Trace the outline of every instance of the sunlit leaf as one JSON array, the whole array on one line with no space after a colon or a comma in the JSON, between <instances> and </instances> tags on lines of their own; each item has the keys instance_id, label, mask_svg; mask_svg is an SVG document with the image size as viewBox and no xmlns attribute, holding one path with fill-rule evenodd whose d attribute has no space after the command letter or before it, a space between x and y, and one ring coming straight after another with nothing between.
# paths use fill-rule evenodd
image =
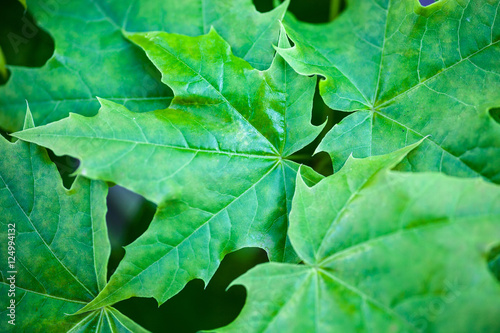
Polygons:
<instances>
[{"instance_id":1,"label":"sunlit leaf","mask_svg":"<svg viewBox=\"0 0 500 333\"><path fill-rule=\"evenodd\" d=\"M161 304L181 290L188 281L197 278L209 281L225 254L244 247L254 246L264 248L272 260L296 262L296 257L286 237L287 223L298 164L287 158L312 141L322 128L311 125L310 120L316 78L299 76L278 56L268 71L259 71L252 68L248 63L232 54L229 45L213 30L208 34L197 38L165 33L132 34L128 37L142 47L162 73L164 82L174 90L175 96L169 109L136 114L110 101L101 100L102 106L97 116L89 118L73 114L68 118L45 126L16 133L16 137L49 147L57 154L68 154L81 160L79 173L91 178L112 181L140 194L159 205L158 211L147 232L126 248L127 253L108 285L88 309L93 309L133 296L154 296ZM322 178L311 169L307 169L307 177L312 184ZM284 37L280 43L284 47L288 41Z\"/></svg>"},{"instance_id":2,"label":"sunlit leaf","mask_svg":"<svg viewBox=\"0 0 500 333\"><path fill-rule=\"evenodd\" d=\"M297 72L305 74L319 74L327 78L320 83L320 91L326 103L333 109L357 112L347 117L330 131L318 149L330 153L336 171L340 168L352 152L356 158L388 153L427 136L423 144L408 156L398 169L420 171L441 171L451 175L466 176L482 176L495 182L500 182L500 125L489 115L489 108L500 106L500 20L495 20L500 9L498 0L439 1L423 8L417 0L401 1L350 0L346 11L336 20L326 25L310 25L289 19L285 29L296 45L292 48L278 50Z\"/></svg>"},{"instance_id":3,"label":"sunlit leaf","mask_svg":"<svg viewBox=\"0 0 500 333\"><path fill-rule=\"evenodd\" d=\"M122 31L163 31L193 35L207 34L212 26L229 42L235 54L245 59L258 68L268 68L275 52L272 46L277 43L279 32L279 21L284 15L288 1L269 13L258 13L250 0L204 0L124 1L120 0L104 1L81 0L75 1L55 1L49 2L33 0L28 2L28 8L41 27L47 30L55 40L55 53L42 68L30 68L9 66L12 75L7 84L0 88L0 127L6 130L15 131L21 129L25 100L29 100L36 125L41 125L67 117L70 112L93 116L98 108L97 96L125 105L133 111L148 111L167 107L172 99L171 91L160 82L158 73L141 51L123 37ZM36 34L36 27L24 27L22 35L9 38L12 44L25 43Z\"/></svg>"}]
</instances>

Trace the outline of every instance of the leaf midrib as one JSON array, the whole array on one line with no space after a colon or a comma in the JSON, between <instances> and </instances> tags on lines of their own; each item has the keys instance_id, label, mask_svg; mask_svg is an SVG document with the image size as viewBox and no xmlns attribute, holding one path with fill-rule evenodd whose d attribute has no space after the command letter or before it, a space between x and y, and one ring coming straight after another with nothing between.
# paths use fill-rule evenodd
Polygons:
<instances>
[{"instance_id":1,"label":"leaf midrib","mask_svg":"<svg viewBox=\"0 0 500 333\"><path fill-rule=\"evenodd\" d=\"M458 224L463 223L462 219L487 219L489 218L494 219L500 217L498 214L491 213L489 214L485 214L470 216L459 216L452 219L442 218L431 220L427 220L428 223L408 228L401 228L391 232L377 236L353 245L339 251L325 258L318 262L317 266L323 266L340 258L349 256L354 253L356 253L356 250L365 246L371 243L376 243L385 239L389 239L398 235L411 233L417 230L421 231L426 229L441 228L448 224Z\"/></svg>"},{"instance_id":2,"label":"leaf midrib","mask_svg":"<svg viewBox=\"0 0 500 333\"><path fill-rule=\"evenodd\" d=\"M372 99L372 105L376 105L376 100L380 86L381 77L382 71L382 63L384 58L384 54L387 37L387 36L389 9L391 6L391 0L389 0L387 8L384 8L386 15L384 31L384 37L380 53L379 71L378 74L376 87ZM382 8L384 7L379 6Z\"/></svg>"},{"instance_id":3,"label":"leaf midrib","mask_svg":"<svg viewBox=\"0 0 500 333\"><path fill-rule=\"evenodd\" d=\"M29 102L30 105L43 104L57 103L66 102L87 102L91 101L96 103L99 101L94 97L89 97L85 98L72 98L56 99L40 100L36 100L30 99ZM129 101L156 100L172 100L173 96L144 97L103 97L99 96L103 99L112 100L118 100L126 102ZM9 105L13 105L15 106L19 105L26 106L26 101L14 101L9 103Z\"/></svg>"},{"instance_id":4,"label":"leaf midrib","mask_svg":"<svg viewBox=\"0 0 500 333\"><path fill-rule=\"evenodd\" d=\"M439 219L437 223L432 223L419 226L413 228L399 229L397 231L381 235L351 246L321 260L316 266L323 272L339 283L360 296L369 300L375 304L380 306L390 312L394 313L401 318L412 327L414 327L407 320L392 309L386 306L362 291L350 283L340 278L335 276L335 274L323 266L324 266L340 258L344 258L357 253L357 249L367 246L367 244L380 242L385 239L389 239L398 235L413 232L417 229L421 230L425 229L442 228L445 224L454 223L460 223L460 221L449 221L445 219ZM498 217L498 214L486 214L482 215L474 216L476 218L489 217L487 216Z\"/></svg>"},{"instance_id":5,"label":"leaf midrib","mask_svg":"<svg viewBox=\"0 0 500 333\"><path fill-rule=\"evenodd\" d=\"M21 287L18 285L16 285L16 289L19 289L24 291L28 293L31 293L42 296L42 297L46 297L59 300L62 301L68 302L70 303L87 304L86 302L78 300L69 299L52 295L38 292ZM1 284L8 286L10 285L2 281L0 281L0 285Z\"/></svg>"},{"instance_id":6,"label":"leaf midrib","mask_svg":"<svg viewBox=\"0 0 500 333\"><path fill-rule=\"evenodd\" d=\"M173 57L189 69L209 85L226 103L234 112L233 113L239 117L243 122L248 124L263 140L269 144L269 148L277 154L275 155L280 155L276 148L263 133L256 128L249 120L245 118L231 102L224 96L222 92L217 89L206 77L194 69L188 64L178 56L165 48L161 45L154 43L155 47L156 46L160 48ZM177 96L174 92L174 97L172 101L173 106L177 101ZM238 58L231 54L231 57L238 59ZM259 71L254 69L250 72ZM150 39L147 40L151 43L153 43ZM172 90L176 91L172 86ZM242 58L241 61L245 61ZM224 62L223 66L226 64ZM165 81L164 83L168 85ZM151 59L153 62L154 63L153 59Z\"/></svg>"},{"instance_id":7,"label":"leaf midrib","mask_svg":"<svg viewBox=\"0 0 500 333\"><path fill-rule=\"evenodd\" d=\"M344 212L349 206L350 204L367 185L375 178L380 175L381 171L385 169L386 170L392 168L397 162L387 167L385 166L377 168L365 181L361 183L355 191L351 193L351 195L347 199L341 209L340 209L331 223L323 238L322 239L320 244L315 251L314 255L314 259L318 264L323 260L319 260L318 254L322 252L325 245L325 241L334 230L339 220ZM400 159L397 161L400 162Z\"/></svg>"},{"instance_id":8,"label":"leaf midrib","mask_svg":"<svg viewBox=\"0 0 500 333\"><path fill-rule=\"evenodd\" d=\"M323 268L319 267L318 271L328 276L338 284L349 290L357 295L363 299L364 299L388 313L401 320L401 322L407 324L407 327L411 329L415 332L421 332L405 318L400 314L393 309L385 305L364 292L356 287L337 277L329 271Z\"/></svg>"},{"instance_id":9,"label":"leaf midrib","mask_svg":"<svg viewBox=\"0 0 500 333\"><path fill-rule=\"evenodd\" d=\"M36 134L40 137L59 137L71 139L79 139L94 140L111 141L134 144L135 145L140 145L153 146L177 150L193 152L194 153L220 154L224 155L245 157L259 159L264 159L279 160L279 155L265 155L249 154L227 151L222 150L218 150L198 149L190 147L183 147L157 143L136 141L124 139L110 138L94 137L82 136L70 135L56 134L50 133L52 134ZM32 130L30 130L19 132L19 134L28 133ZM24 135L12 135L12 136L21 138ZM35 141L33 138L29 140ZM52 147L56 150L58 148Z\"/></svg>"},{"instance_id":10,"label":"leaf midrib","mask_svg":"<svg viewBox=\"0 0 500 333\"><path fill-rule=\"evenodd\" d=\"M444 147L436 142L437 141L432 140L432 136L428 136L428 137L400 122L374 109L374 110L371 111L375 114L377 114L398 125L405 128L409 131L411 131L416 134L422 138L426 138L427 141L432 143L438 147L444 152L445 152L451 156L455 157L457 159L471 171L477 175L479 177L484 177L483 175L464 162L460 157L453 153L449 151ZM370 116L372 123L373 124L373 115ZM373 132L373 126L372 124L370 128ZM370 140L370 143L372 143L372 140Z\"/></svg>"},{"instance_id":11,"label":"leaf midrib","mask_svg":"<svg viewBox=\"0 0 500 333\"><path fill-rule=\"evenodd\" d=\"M397 235L410 233L415 231L416 228L420 230L425 229L441 228L447 224L454 223L460 223L460 221L449 221L446 219L439 219L436 223L432 223L418 226L413 228L399 229L395 231L372 238L349 247L338 252L321 260L316 266L324 273L340 284L364 298L369 300L373 303L390 312L395 314L405 322L412 326L407 320L394 310L376 300L356 287L356 286L338 277L336 277L334 273L323 267L332 262L340 258L344 258L357 253L357 249L367 246L366 244L377 243L385 239L389 239ZM493 217L498 217L498 214L484 214L475 216L473 217L478 219L490 216ZM460 220L460 216L456 219Z\"/></svg>"},{"instance_id":12,"label":"leaf midrib","mask_svg":"<svg viewBox=\"0 0 500 333\"><path fill-rule=\"evenodd\" d=\"M293 300L302 292L304 288L308 286L308 282L310 282L311 276L311 272L306 272L301 271L293 274L286 275L286 277L289 277L295 275L306 275L303 279L302 283L301 283L299 288L294 289L291 296L286 300L272 316L271 320L268 321L261 331L264 332L270 332L268 330L272 323L274 323L283 309Z\"/></svg>"},{"instance_id":13,"label":"leaf midrib","mask_svg":"<svg viewBox=\"0 0 500 333\"><path fill-rule=\"evenodd\" d=\"M127 22L130 11L133 3L131 3L122 21L123 26L119 26L114 17L104 10L104 9L98 1L91 0L90 3L92 3L98 12L102 15L102 19L103 19L109 23L114 31L122 32L124 29L124 23ZM136 97L132 98L122 97L105 97L103 98L117 100L121 99L126 100L138 100L161 99L172 99L172 97L164 96L160 95L156 97ZM90 97L86 99L58 99L37 101L40 103L45 103L70 100L75 101L80 101L95 100L95 98ZM59 53L59 49L56 45L56 49L54 54L49 60L55 59L55 55ZM25 67L23 66L10 65L9 68L18 68L25 69ZM68 13L58 13L57 16L68 16ZM83 20L79 17L74 17L79 20ZM25 105L24 100L21 104ZM30 104L37 102L31 102L30 100ZM92 21L86 21L89 22L94 22ZM71 53L71 51L68 52Z\"/></svg>"},{"instance_id":14,"label":"leaf midrib","mask_svg":"<svg viewBox=\"0 0 500 333\"><path fill-rule=\"evenodd\" d=\"M391 105L393 101L403 96L425 84L428 81L436 79L444 73L475 56L490 47L491 47L500 42L500 40L491 43L470 54L470 55L458 61L444 69L430 76L424 80L404 91L399 93L388 100L384 101L375 101L373 108L377 108L379 111L386 106Z\"/></svg>"},{"instance_id":15,"label":"leaf midrib","mask_svg":"<svg viewBox=\"0 0 500 333\"><path fill-rule=\"evenodd\" d=\"M90 322L96 318L97 316L101 316L102 314L102 310L98 311L94 311L85 316L78 322L73 325L67 332L68 333L77 332L74 330L82 328L81 326ZM100 321L99 320L98 326L95 330L94 332L99 332Z\"/></svg>"},{"instance_id":16,"label":"leaf midrib","mask_svg":"<svg viewBox=\"0 0 500 333\"><path fill-rule=\"evenodd\" d=\"M236 197L224 207L214 214L207 220L201 224L186 237L180 242L174 246L170 245L172 248L168 250L166 254L162 255L159 259L152 263L147 266L146 268L142 269L140 273L121 285L103 298L98 300L97 304L93 304L91 310L103 303L113 295L123 288L128 285L142 274L150 267L155 264L162 259L169 253L174 250L178 250L179 246L187 240L195 233L200 229L209 223L216 216L227 209L231 205L236 202L249 191L256 186L279 166L280 162L279 161L271 166L269 170L258 180L247 189L238 196ZM162 298L169 290L169 288L163 293ZM109 285L108 284L103 291L105 291ZM95 303L93 301L88 304ZM99 295L95 298L98 299Z\"/></svg>"},{"instance_id":17,"label":"leaf midrib","mask_svg":"<svg viewBox=\"0 0 500 333\"><path fill-rule=\"evenodd\" d=\"M38 236L45 246L56 260L68 273L68 274L90 294L90 296L95 297L94 293L87 288L67 267L63 264L53 251L52 249L41 235L31 219L26 212L22 207L16 197L11 190L3 178L0 173L0 179L4 184L6 189L7 189L19 208ZM30 143L30 157L32 153L31 150L32 145Z\"/></svg>"}]
</instances>

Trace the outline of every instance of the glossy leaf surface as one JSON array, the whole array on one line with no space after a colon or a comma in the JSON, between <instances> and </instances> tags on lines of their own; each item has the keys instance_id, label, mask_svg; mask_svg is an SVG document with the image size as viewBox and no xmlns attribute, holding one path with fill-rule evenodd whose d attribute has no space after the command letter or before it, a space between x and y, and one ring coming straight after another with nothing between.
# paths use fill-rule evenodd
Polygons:
<instances>
[{"instance_id":1,"label":"glossy leaf surface","mask_svg":"<svg viewBox=\"0 0 500 333\"><path fill-rule=\"evenodd\" d=\"M28 2L28 8L40 25L55 38L55 53L42 68L29 68L10 66L11 76L7 84L0 88L0 128L10 131L20 130L24 113L20 111L25 104L25 100L29 100L36 125L45 124L67 117L70 112L93 116L98 108L97 96L122 104L135 111L148 111L167 107L172 99L171 91L160 82L158 73L141 51L123 37L123 31L165 31L190 35L200 35L208 32L212 26L230 43L236 55L243 57L255 66L263 69L269 67L274 54L273 44L277 44L279 33L279 20L283 17L288 2L270 12L262 14L256 11L251 0L235 0L137 1L95 1L87 0L46 2L35 0ZM26 41L36 35L36 27L27 26L23 28L25 35L16 37ZM248 23L244 25L238 24L241 19Z\"/></svg>"},{"instance_id":2,"label":"glossy leaf surface","mask_svg":"<svg viewBox=\"0 0 500 333\"><path fill-rule=\"evenodd\" d=\"M290 219L290 240L305 265L269 263L260 265L233 282L246 286L248 290L247 303L236 321L218 332L482 332L492 332L500 330L500 285L488 267L489 254L497 248L500 241L500 187L478 179L460 179L436 173L403 173L390 170L414 147L408 147L392 154L360 159L350 158L339 172L310 187L305 184L299 174Z\"/></svg>"},{"instance_id":3,"label":"glossy leaf surface","mask_svg":"<svg viewBox=\"0 0 500 333\"><path fill-rule=\"evenodd\" d=\"M157 213L147 232L126 248L127 254L107 286L90 308L96 308L133 296L153 296L161 303L180 291L189 280L200 278L208 282L225 254L244 247L255 246L264 248L272 260L297 261L286 236L287 222L298 164L286 158L313 140L321 129L310 124L312 101L316 79L297 75L280 57L275 58L270 69L262 72L254 69L246 62L232 54L229 45L213 30L208 34L197 38L165 33L132 34L128 37L142 47L162 73L162 80L173 89L175 96L169 109L143 113L134 113L110 101L101 100L102 108L97 116L88 118L72 114L69 118L41 127L16 133L17 137L49 147L57 154L68 154L81 160L80 173L91 178L112 181L140 194L159 205ZM322 177L307 168L307 177L312 184ZM287 42L284 37L280 43L285 47Z\"/></svg>"},{"instance_id":4,"label":"glossy leaf surface","mask_svg":"<svg viewBox=\"0 0 500 333\"><path fill-rule=\"evenodd\" d=\"M357 112L347 117L330 131L318 149L331 155L335 170L339 170L351 153L356 157L378 155L390 152L428 136L424 143L398 167L403 170L426 171L439 171L458 176L481 176L496 182L500 182L500 125L489 115L489 108L500 106L500 43L500 22L498 18L499 1L477 0L464 1L444 0L423 8L418 1L396 1L352 0L343 14L329 25L310 25L289 19L286 28L296 47L278 50L280 54L301 74L319 74L327 78L320 83L320 91L326 103L333 109Z\"/></svg>"}]
</instances>

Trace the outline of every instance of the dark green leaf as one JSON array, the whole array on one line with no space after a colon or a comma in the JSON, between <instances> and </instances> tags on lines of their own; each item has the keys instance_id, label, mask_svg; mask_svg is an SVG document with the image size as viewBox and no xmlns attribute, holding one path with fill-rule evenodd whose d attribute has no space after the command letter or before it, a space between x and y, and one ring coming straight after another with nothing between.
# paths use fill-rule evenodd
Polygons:
<instances>
[{"instance_id":1,"label":"dark green leaf","mask_svg":"<svg viewBox=\"0 0 500 333\"><path fill-rule=\"evenodd\" d=\"M12 144L0 136L0 205L2 248L0 259L2 263L0 289L3 297L0 326L1 332L61 332L70 330L74 332L146 332L115 309L105 308L82 315L71 316L94 298L105 287L107 261L110 249L105 222L107 186L102 182L78 177L70 190L64 188L56 167L49 159L45 150L35 145L18 141ZM15 326L8 323L10 311L7 307L11 299L15 299ZM7 297L12 281L15 285L15 298ZM25 128L33 127L32 114L28 113ZM14 243L15 254L7 246L10 239ZM16 257L12 267L7 266L9 257ZM9 238L9 229L15 229L15 239Z\"/></svg>"}]
</instances>

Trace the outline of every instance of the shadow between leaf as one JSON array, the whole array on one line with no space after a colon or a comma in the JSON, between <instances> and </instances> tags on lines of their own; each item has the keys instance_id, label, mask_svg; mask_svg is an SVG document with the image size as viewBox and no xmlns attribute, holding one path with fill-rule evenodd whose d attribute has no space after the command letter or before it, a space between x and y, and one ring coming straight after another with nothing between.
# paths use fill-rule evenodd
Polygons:
<instances>
[{"instance_id":1,"label":"shadow between leaf","mask_svg":"<svg viewBox=\"0 0 500 333\"><path fill-rule=\"evenodd\" d=\"M0 48L2 49L5 60L8 65L31 67L41 67L51 58L54 52L55 44L53 39L48 33L38 26L29 12L25 12L24 8L18 0L4 0L2 4L2 9L0 12ZM5 84L7 80L3 79L0 84Z\"/></svg>"},{"instance_id":2,"label":"shadow between leaf","mask_svg":"<svg viewBox=\"0 0 500 333\"><path fill-rule=\"evenodd\" d=\"M491 272L496 279L500 282L500 244L499 244L495 246L489 251L487 258L487 263L489 271Z\"/></svg>"},{"instance_id":3,"label":"shadow between leaf","mask_svg":"<svg viewBox=\"0 0 500 333\"><path fill-rule=\"evenodd\" d=\"M145 328L153 332L164 332L167 324L169 332L188 333L218 328L227 325L237 317L243 307L246 297L245 287L235 285L226 291L229 284L235 279L256 265L268 261L266 251L256 248L245 248L238 251L228 254L223 260L219 268L205 290L203 281L198 279L189 282L181 292L159 307L155 299L149 298L133 298L117 303L114 307L137 322Z\"/></svg>"}]
</instances>

